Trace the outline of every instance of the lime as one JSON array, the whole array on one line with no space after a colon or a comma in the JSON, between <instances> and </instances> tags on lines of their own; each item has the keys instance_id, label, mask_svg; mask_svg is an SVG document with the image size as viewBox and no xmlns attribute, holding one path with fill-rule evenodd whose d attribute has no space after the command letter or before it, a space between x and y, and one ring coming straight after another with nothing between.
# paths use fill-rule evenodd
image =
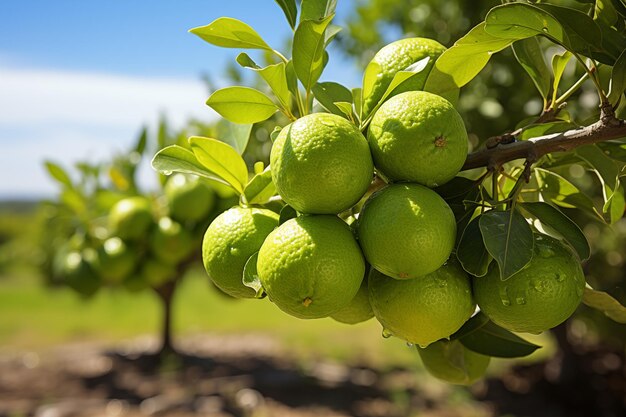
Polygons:
<instances>
[{"instance_id":1,"label":"lime","mask_svg":"<svg viewBox=\"0 0 626 417\"><path fill-rule=\"evenodd\" d=\"M153 222L152 207L150 200L144 197L137 196L122 199L113 206L109 214L109 229L113 236L117 236L124 240L132 240L139 239L145 236Z\"/></svg>"},{"instance_id":2,"label":"lime","mask_svg":"<svg viewBox=\"0 0 626 417\"><path fill-rule=\"evenodd\" d=\"M368 285L368 281L365 277L357 293L347 306L332 314L330 317L339 322L347 324L357 324L371 319L374 315L369 299Z\"/></svg>"},{"instance_id":3,"label":"lime","mask_svg":"<svg viewBox=\"0 0 626 417\"><path fill-rule=\"evenodd\" d=\"M167 182L164 189L167 198L169 209L169 216L173 219L180 222L202 220L208 216L215 204L215 193L208 185L200 180L196 177L192 177L181 174L174 174Z\"/></svg>"},{"instance_id":4,"label":"lime","mask_svg":"<svg viewBox=\"0 0 626 417\"><path fill-rule=\"evenodd\" d=\"M385 274L398 279L406 279L425 275L438 269L448 258L454 246L456 237L456 221L450 208L444 200L432 190L417 184L394 184L386 187L372 195L365 204L359 216L358 229L360 243L366 258L372 266Z\"/></svg>"},{"instance_id":5,"label":"lime","mask_svg":"<svg viewBox=\"0 0 626 417\"><path fill-rule=\"evenodd\" d=\"M371 305L376 317L383 327L385 333L393 335L414 344L424 347L440 339L448 337L458 330L473 314L475 306L472 296L470 279L457 262L450 261L439 269L425 276L404 280L394 279L372 269L369 278L369 291Z\"/></svg>"},{"instance_id":6,"label":"lime","mask_svg":"<svg viewBox=\"0 0 626 417\"><path fill-rule=\"evenodd\" d=\"M70 251L63 256L62 263L60 270L60 274L64 282L70 287L81 295L87 297L94 295L101 286L101 279L95 271L93 265L97 256L94 250L88 248L80 251Z\"/></svg>"},{"instance_id":7,"label":"lime","mask_svg":"<svg viewBox=\"0 0 626 417\"><path fill-rule=\"evenodd\" d=\"M143 263L140 272L141 279L154 288L157 288L175 278L177 272L175 267L158 259L150 258Z\"/></svg>"},{"instance_id":8,"label":"lime","mask_svg":"<svg viewBox=\"0 0 626 417\"><path fill-rule=\"evenodd\" d=\"M242 282L244 267L249 258L258 251L266 237L278 224L279 215L271 211L263 209L234 207L226 211L217 217L208 228L204 236L202 248L204 266L210 278L219 289L233 297L242 298L251 298L255 296L255 291L248 287L244 286Z\"/></svg>"},{"instance_id":9,"label":"lime","mask_svg":"<svg viewBox=\"0 0 626 417\"><path fill-rule=\"evenodd\" d=\"M324 215L310 215L291 219L282 224L267 237L259 252L257 266L258 276L269 298L282 310L296 317L309 319L325 317L335 313L348 305L357 293L364 277L365 267L363 256L348 225L336 216Z\"/></svg>"},{"instance_id":10,"label":"lime","mask_svg":"<svg viewBox=\"0 0 626 417\"><path fill-rule=\"evenodd\" d=\"M368 139L376 168L391 180L416 182L431 187L441 185L452 179L462 167L466 159L468 151L468 138L462 118L450 103L442 97L426 92L418 91L402 93L386 101L375 114L369 126Z\"/></svg>"},{"instance_id":11,"label":"lime","mask_svg":"<svg viewBox=\"0 0 626 417\"><path fill-rule=\"evenodd\" d=\"M490 361L490 357L472 351L466 348L457 340L449 341L441 340L431 344L425 348L417 348L424 366L428 372L437 378L453 384L464 385L469 385L482 377L485 373Z\"/></svg>"},{"instance_id":12,"label":"lime","mask_svg":"<svg viewBox=\"0 0 626 417\"><path fill-rule=\"evenodd\" d=\"M341 212L356 204L366 191L373 178L373 165L367 141L356 126L340 116L324 113L317 113L302 117L281 130L273 145L270 156L272 177L278 191L282 198L297 211L305 213L334 214Z\"/></svg>"},{"instance_id":13,"label":"lime","mask_svg":"<svg viewBox=\"0 0 626 417\"><path fill-rule=\"evenodd\" d=\"M117 284L121 282L134 271L136 264L136 258L131 248L118 237L113 237L106 240L99 249L95 268L102 278L104 282L112 284Z\"/></svg>"},{"instance_id":14,"label":"lime","mask_svg":"<svg viewBox=\"0 0 626 417\"><path fill-rule=\"evenodd\" d=\"M394 91L393 95L407 91L422 90L429 74L437 58L447 49L435 40L417 37L398 40L387 45L377 52L366 68L363 86L372 85L371 91L364 91L363 114L368 115L380 100L397 72L404 70L412 64L425 58L430 57L426 67L415 76L403 84Z\"/></svg>"},{"instance_id":15,"label":"lime","mask_svg":"<svg viewBox=\"0 0 626 417\"><path fill-rule=\"evenodd\" d=\"M155 256L163 262L175 265L189 256L194 248L194 243L191 234L179 223L174 221L168 217L164 217L159 220L158 225L152 232L150 236L150 247Z\"/></svg>"},{"instance_id":16,"label":"lime","mask_svg":"<svg viewBox=\"0 0 626 417\"><path fill-rule=\"evenodd\" d=\"M579 261L571 250L559 241L547 235L535 234L534 253L530 263L522 270L505 281L501 281L498 266L493 262L486 276L474 278L473 285L476 300L482 311L495 323L511 331L518 332L540 333L558 325L571 316L581 302L585 284L584 274Z\"/></svg>"}]
</instances>

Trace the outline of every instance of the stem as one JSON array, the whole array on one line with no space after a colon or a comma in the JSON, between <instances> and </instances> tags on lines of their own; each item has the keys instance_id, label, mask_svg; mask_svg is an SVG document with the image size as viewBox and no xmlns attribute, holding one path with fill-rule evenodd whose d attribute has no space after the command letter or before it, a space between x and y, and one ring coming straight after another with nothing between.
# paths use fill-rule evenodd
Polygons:
<instances>
[{"instance_id":1,"label":"stem","mask_svg":"<svg viewBox=\"0 0 626 417\"><path fill-rule=\"evenodd\" d=\"M286 64L290 61L283 55L278 51L276 50L272 50L274 53L275 54Z\"/></svg>"},{"instance_id":2,"label":"stem","mask_svg":"<svg viewBox=\"0 0 626 417\"><path fill-rule=\"evenodd\" d=\"M557 99L553 103L553 108L555 109L559 107L563 103L585 82L588 76L589 78L589 73L585 72L570 88Z\"/></svg>"},{"instance_id":3,"label":"stem","mask_svg":"<svg viewBox=\"0 0 626 417\"><path fill-rule=\"evenodd\" d=\"M595 64L593 64L593 68L591 70L578 54L573 52L574 57L578 60L594 83L600 99L601 105L607 101L607 97L604 93L597 77Z\"/></svg>"},{"instance_id":4,"label":"stem","mask_svg":"<svg viewBox=\"0 0 626 417\"><path fill-rule=\"evenodd\" d=\"M155 290L159 297L162 303L163 313L163 318L160 337L160 347L157 355L162 358L165 356L176 352L173 346L172 337L172 304L173 296L179 280L180 276L175 279L166 283Z\"/></svg>"}]
</instances>

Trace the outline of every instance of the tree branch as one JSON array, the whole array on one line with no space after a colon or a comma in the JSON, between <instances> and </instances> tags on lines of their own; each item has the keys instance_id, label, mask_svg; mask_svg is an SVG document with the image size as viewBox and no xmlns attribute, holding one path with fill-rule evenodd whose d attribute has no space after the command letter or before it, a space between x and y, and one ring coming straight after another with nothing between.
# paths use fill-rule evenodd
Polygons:
<instances>
[{"instance_id":1,"label":"tree branch","mask_svg":"<svg viewBox=\"0 0 626 417\"><path fill-rule=\"evenodd\" d=\"M524 159L534 162L544 155L551 153L568 151L581 146L626 137L626 121L611 117L604 118L589 126L534 138L523 141L517 141L479 150L469 154L461 170L467 170L482 167L486 167L492 170L497 169L505 163L518 159Z\"/></svg>"}]
</instances>

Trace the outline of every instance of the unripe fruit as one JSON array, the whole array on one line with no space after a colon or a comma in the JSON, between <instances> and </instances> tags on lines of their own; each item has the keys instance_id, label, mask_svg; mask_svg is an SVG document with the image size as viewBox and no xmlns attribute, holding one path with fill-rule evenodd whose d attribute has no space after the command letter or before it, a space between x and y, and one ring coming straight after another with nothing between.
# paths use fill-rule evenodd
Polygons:
<instances>
[{"instance_id":1,"label":"unripe fruit","mask_svg":"<svg viewBox=\"0 0 626 417\"><path fill-rule=\"evenodd\" d=\"M124 240L135 240L146 236L150 227L153 222L152 206L150 200L144 197L137 196L123 199L116 203L112 208L109 214L109 228L113 236L117 236Z\"/></svg>"}]
</instances>

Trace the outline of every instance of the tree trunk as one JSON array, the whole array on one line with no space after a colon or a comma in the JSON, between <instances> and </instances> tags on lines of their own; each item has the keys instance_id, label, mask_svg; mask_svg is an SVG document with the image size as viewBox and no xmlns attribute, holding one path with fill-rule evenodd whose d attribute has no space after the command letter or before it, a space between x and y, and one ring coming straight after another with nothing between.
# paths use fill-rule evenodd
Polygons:
<instances>
[{"instance_id":1,"label":"tree trunk","mask_svg":"<svg viewBox=\"0 0 626 417\"><path fill-rule=\"evenodd\" d=\"M163 318L162 320L160 336L160 347L157 353L158 356L162 358L171 354L175 354L176 352L172 342L172 306L173 296L179 279L177 278L176 279L166 283L155 290L157 293L162 303Z\"/></svg>"}]
</instances>

